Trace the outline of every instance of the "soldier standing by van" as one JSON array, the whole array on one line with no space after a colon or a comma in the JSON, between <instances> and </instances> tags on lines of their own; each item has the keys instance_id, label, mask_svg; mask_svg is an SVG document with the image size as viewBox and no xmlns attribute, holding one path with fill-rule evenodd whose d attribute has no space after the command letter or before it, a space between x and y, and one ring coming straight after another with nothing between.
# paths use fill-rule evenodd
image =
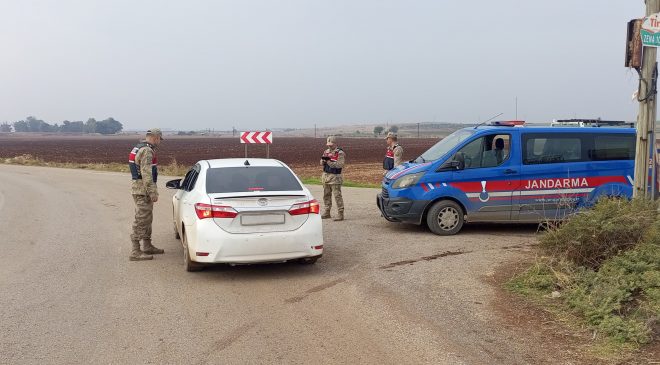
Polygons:
<instances>
[{"instance_id":1,"label":"soldier standing by van","mask_svg":"<svg viewBox=\"0 0 660 365\"><path fill-rule=\"evenodd\" d=\"M322 156L320 163L323 167L323 172L321 180L323 185L324 193L323 199L324 201L324 210L322 216L323 220L331 217L332 197L334 195L338 211L338 215L332 220L337 221L344 221L344 204L341 189L343 182L342 170L345 163L345 154L343 150L337 146L337 141L335 136L328 136L326 143L327 147Z\"/></svg>"},{"instance_id":2,"label":"soldier standing by van","mask_svg":"<svg viewBox=\"0 0 660 365\"><path fill-rule=\"evenodd\" d=\"M135 261L149 260L153 259L153 254L162 254L165 250L157 248L152 245L151 239L153 215L153 204L158 201L158 192L156 184L158 175L157 164L157 159L155 151L156 147L163 141L161 129L154 128L147 131L146 138L134 147L129 154L129 166L132 177L132 194L135 204L135 219L132 226L132 232L131 236L132 246L132 250L128 260ZM140 249L140 241L142 241L143 249Z\"/></svg>"},{"instance_id":3,"label":"soldier standing by van","mask_svg":"<svg viewBox=\"0 0 660 365\"><path fill-rule=\"evenodd\" d=\"M398 138L396 134L392 132L388 132L386 137L387 145L387 149L385 157L383 163L384 174L396 167L402 164L403 160L403 147L398 144Z\"/></svg>"}]
</instances>

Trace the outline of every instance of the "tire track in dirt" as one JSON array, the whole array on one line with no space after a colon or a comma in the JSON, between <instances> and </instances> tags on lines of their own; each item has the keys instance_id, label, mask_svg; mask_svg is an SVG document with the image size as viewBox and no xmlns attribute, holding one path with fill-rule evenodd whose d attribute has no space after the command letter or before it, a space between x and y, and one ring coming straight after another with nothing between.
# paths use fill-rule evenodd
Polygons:
<instances>
[{"instance_id":1,"label":"tire track in dirt","mask_svg":"<svg viewBox=\"0 0 660 365\"><path fill-rule=\"evenodd\" d=\"M245 324L238 327L225 336L216 341L211 348L210 348L203 354L204 360L197 363L199 365L206 364L210 361L209 357L214 353L223 351L231 346L237 341L241 338L249 331L257 325L257 320L253 321Z\"/></svg>"},{"instance_id":2,"label":"tire track in dirt","mask_svg":"<svg viewBox=\"0 0 660 365\"><path fill-rule=\"evenodd\" d=\"M346 281L347 280L343 278L339 278L331 281L311 288L306 291L305 290L305 294L285 299L285 302L289 304L300 302L311 294L319 292L327 289Z\"/></svg>"},{"instance_id":3,"label":"tire track in dirt","mask_svg":"<svg viewBox=\"0 0 660 365\"><path fill-rule=\"evenodd\" d=\"M443 257L460 255L470 253L473 251L447 251L445 252L428 256L424 256L416 259L405 260L391 263L386 265L380 266L379 269L388 269L393 268L399 266L407 265L411 265L417 262L424 261L430 261L438 259Z\"/></svg>"}]
</instances>

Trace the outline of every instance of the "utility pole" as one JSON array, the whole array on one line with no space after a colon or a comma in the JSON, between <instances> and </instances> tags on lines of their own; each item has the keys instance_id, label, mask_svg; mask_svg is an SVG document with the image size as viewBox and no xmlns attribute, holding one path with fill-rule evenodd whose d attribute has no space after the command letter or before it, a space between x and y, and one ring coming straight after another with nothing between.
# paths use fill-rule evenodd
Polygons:
<instances>
[{"instance_id":1,"label":"utility pole","mask_svg":"<svg viewBox=\"0 0 660 365\"><path fill-rule=\"evenodd\" d=\"M515 120L518 120L518 98L516 95L515 100Z\"/></svg>"},{"instance_id":2,"label":"utility pole","mask_svg":"<svg viewBox=\"0 0 660 365\"><path fill-rule=\"evenodd\" d=\"M417 138L420 138L420 122L417 122Z\"/></svg>"},{"instance_id":3,"label":"utility pole","mask_svg":"<svg viewBox=\"0 0 660 365\"><path fill-rule=\"evenodd\" d=\"M315 122L314 127L314 137L316 140L317 136L317 126Z\"/></svg>"},{"instance_id":4,"label":"utility pole","mask_svg":"<svg viewBox=\"0 0 660 365\"><path fill-rule=\"evenodd\" d=\"M655 82L654 77L658 78L654 71L657 69L656 60L656 47L643 46L642 67L638 92L639 110L637 124L637 134L634 177L633 197L644 197L648 196L648 173L651 145L655 150L655 141L652 141L656 114L656 107ZM646 6L646 16L660 12L660 0L645 0Z\"/></svg>"}]
</instances>

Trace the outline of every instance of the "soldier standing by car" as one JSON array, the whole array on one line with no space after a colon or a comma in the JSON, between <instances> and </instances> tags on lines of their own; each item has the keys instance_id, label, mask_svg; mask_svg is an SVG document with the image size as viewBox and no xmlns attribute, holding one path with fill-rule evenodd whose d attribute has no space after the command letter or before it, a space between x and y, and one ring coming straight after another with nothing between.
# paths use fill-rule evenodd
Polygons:
<instances>
[{"instance_id":1,"label":"soldier standing by car","mask_svg":"<svg viewBox=\"0 0 660 365\"><path fill-rule=\"evenodd\" d=\"M324 202L324 210L322 216L323 220L331 217L332 197L334 195L337 207L338 215L332 220L339 221L344 220L344 204L341 189L343 182L342 170L345 163L345 154L343 150L337 146L337 140L335 136L328 136L326 144L328 148L324 151L320 163L323 167L323 172L321 180L323 187L324 194L323 198Z\"/></svg>"},{"instance_id":2,"label":"soldier standing by car","mask_svg":"<svg viewBox=\"0 0 660 365\"><path fill-rule=\"evenodd\" d=\"M158 175L156 149L163 139L161 130L156 127L147 131L146 139L137 144L131 151L129 155L129 166L132 177L132 194L135 204L135 219L132 226L132 232L131 236L132 246L132 250L128 260L133 261L149 260L153 259L153 254L162 254L165 250L157 248L152 245L151 239L153 215L153 204L158 201L158 192L156 184ZM140 241L142 241L143 249L140 249Z\"/></svg>"},{"instance_id":3,"label":"soldier standing by car","mask_svg":"<svg viewBox=\"0 0 660 365\"><path fill-rule=\"evenodd\" d=\"M387 137L386 135L387 147L386 154L383 163L384 174L396 167L402 164L403 160L403 147L398 144L398 138L396 134L392 132L388 132Z\"/></svg>"}]
</instances>

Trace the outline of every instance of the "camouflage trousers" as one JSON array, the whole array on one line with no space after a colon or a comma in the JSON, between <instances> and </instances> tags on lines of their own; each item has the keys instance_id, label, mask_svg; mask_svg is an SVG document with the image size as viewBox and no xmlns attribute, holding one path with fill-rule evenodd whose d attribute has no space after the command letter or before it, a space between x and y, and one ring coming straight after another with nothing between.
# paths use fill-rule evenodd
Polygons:
<instances>
[{"instance_id":1,"label":"camouflage trousers","mask_svg":"<svg viewBox=\"0 0 660 365\"><path fill-rule=\"evenodd\" d=\"M323 184L323 196L324 208L323 215L329 215L332 207L332 199L333 193L335 198L337 209L340 215L343 215L344 209L344 204L341 189L341 184Z\"/></svg>"},{"instance_id":2,"label":"camouflage trousers","mask_svg":"<svg viewBox=\"0 0 660 365\"><path fill-rule=\"evenodd\" d=\"M133 197L135 204L135 218L132 227L131 241L136 242L142 240L151 240L153 215L153 205L154 205L149 196L143 195L135 195L134 193Z\"/></svg>"}]
</instances>

